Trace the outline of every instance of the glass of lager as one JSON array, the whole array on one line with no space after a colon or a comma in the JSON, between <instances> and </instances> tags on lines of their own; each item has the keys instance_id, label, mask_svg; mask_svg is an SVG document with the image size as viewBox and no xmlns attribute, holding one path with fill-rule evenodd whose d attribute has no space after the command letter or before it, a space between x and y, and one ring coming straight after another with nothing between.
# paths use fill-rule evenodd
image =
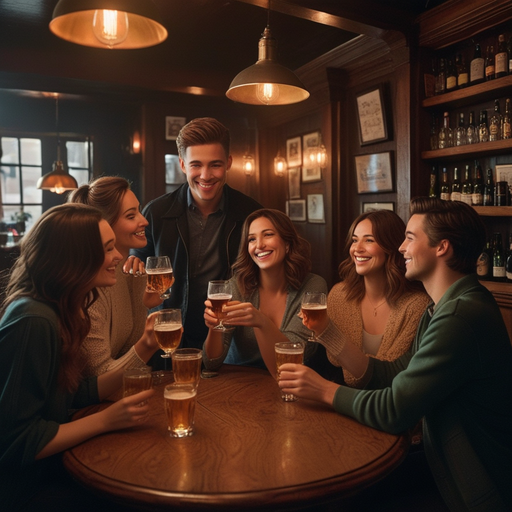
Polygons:
<instances>
[{"instance_id":1,"label":"glass of lager","mask_svg":"<svg viewBox=\"0 0 512 512\"><path fill-rule=\"evenodd\" d=\"M232 298L232 294L229 281L219 280L210 281L208 285L208 298L212 305L212 311L219 320L219 324L213 329L224 331L230 330L223 325L223 320L226 315L223 311L223 306L227 304Z\"/></svg>"},{"instance_id":2,"label":"glass of lager","mask_svg":"<svg viewBox=\"0 0 512 512\"><path fill-rule=\"evenodd\" d=\"M306 292L302 298L301 313L301 317L307 321L312 322L318 322L322 317L327 315L326 294L321 292ZM312 333L308 341L315 341L314 333Z\"/></svg>"},{"instance_id":3,"label":"glass of lager","mask_svg":"<svg viewBox=\"0 0 512 512\"><path fill-rule=\"evenodd\" d=\"M170 297L169 289L174 282L173 269L168 256L153 256L147 258L145 270L147 275L147 282L146 291L149 293L159 293L161 299L166 299Z\"/></svg>"},{"instance_id":4,"label":"glass of lager","mask_svg":"<svg viewBox=\"0 0 512 512\"><path fill-rule=\"evenodd\" d=\"M288 363L303 364L304 346L303 342L281 342L275 344L275 354L277 374L278 382L279 380L280 372L279 370L281 365ZM282 400L288 402L297 401L298 397L290 393L281 392L281 396Z\"/></svg>"},{"instance_id":5,"label":"glass of lager","mask_svg":"<svg viewBox=\"0 0 512 512\"><path fill-rule=\"evenodd\" d=\"M181 310L177 309L162 309L157 312L154 324L154 333L158 344L165 353L160 356L164 358L170 358L172 354L180 344L183 329L182 325Z\"/></svg>"},{"instance_id":6,"label":"glass of lager","mask_svg":"<svg viewBox=\"0 0 512 512\"><path fill-rule=\"evenodd\" d=\"M193 435L194 429L194 419L196 400L197 388L190 384L176 382L166 386L164 392L165 409L169 432L172 437L185 437Z\"/></svg>"},{"instance_id":7,"label":"glass of lager","mask_svg":"<svg viewBox=\"0 0 512 512\"><path fill-rule=\"evenodd\" d=\"M152 388L152 370L150 366L146 366L139 368L130 368L124 369L123 376L123 395L124 397L133 395L145 390Z\"/></svg>"},{"instance_id":8,"label":"glass of lager","mask_svg":"<svg viewBox=\"0 0 512 512\"><path fill-rule=\"evenodd\" d=\"M191 384L196 390L199 384L201 374L202 350L193 348L179 348L174 351L172 355L172 364L175 382Z\"/></svg>"}]
</instances>

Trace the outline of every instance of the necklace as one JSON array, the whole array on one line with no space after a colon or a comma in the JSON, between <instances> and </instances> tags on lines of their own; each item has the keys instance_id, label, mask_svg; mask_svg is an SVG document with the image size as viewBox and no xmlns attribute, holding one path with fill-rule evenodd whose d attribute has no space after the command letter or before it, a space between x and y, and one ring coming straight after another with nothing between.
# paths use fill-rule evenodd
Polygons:
<instances>
[{"instance_id":1,"label":"necklace","mask_svg":"<svg viewBox=\"0 0 512 512\"><path fill-rule=\"evenodd\" d=\"M376 306L375 306L369 298L368 294L366 297L367 297L368 301L373 309L373 316L376 317L377 315L377 309L386 303L386 299L384 299L381 303Z\"/></svg>"}]
</instances>

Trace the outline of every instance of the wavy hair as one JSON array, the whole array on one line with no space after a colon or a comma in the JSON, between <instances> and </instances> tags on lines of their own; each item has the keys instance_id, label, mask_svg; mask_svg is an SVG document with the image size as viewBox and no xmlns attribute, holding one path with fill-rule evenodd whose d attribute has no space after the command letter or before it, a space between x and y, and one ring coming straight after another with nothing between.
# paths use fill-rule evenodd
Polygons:
<instances>
[{"instance_id":1,"label":"wavy hair","mask_svg":"<svg viewBox=\"0 0 512 512\"><path fill-rule=\"evenodd\" d=\"M273 209L260 209L251 213L246 219L242 228L241 241L238 257L232 267L237 283L242 295L246 298L259 286L260 269L251 257L247 248L251 223L258 218L265 217L272 223L275 229L288 248L284 261L286 283L293 288L298 290L311 268L310 254L311 249L308 241L299 236L290 218L281 211Z\"/></svg>"},{"instance_id":2,"label":"wavy hair","mask_svg":"<svg viewBox=\"0 0 512 512\"><path fill-rule=\"evenodd\" d=\"M6 291L6 297L3 304L3 312L10 303L22 297L29 297L51 304L59 319L60 334L62 342L62 357L59 372L59 383L62 387L71 391L77 388L80 378L79 348L91 328L88 307L97 299L97 291L91 286L104 261L104 250L98 223L104 218L98 209L80 204L64 204L52 208L43 214L23 238L20 245L20 255L12 268Z\"/></svg>"},{"instance_id":3,"label":"wavy hair","mask_svg":"<svg viewBox=\"0 0 512 512\"><path fill-rule=\"evenodd\" d=\"M373 235L377 243L386 255L384 268L386 276L386 282L385 297L389 304L394 305L404 293L418 289L419 285L412 283L405 278L405 261L403 256L399 253L398 249L403 242L405 233L405 222L395 213L388 210L373 210L359 215L353 222L348 232L344 250L346 257L340 264L338 269L348 300L355 300L359 302L364 298L365 290L364 277L357 273L353 260L350 255L350 248L352 244L352 239L356 226L366 218L371 222Z\"/></svg>"}]
</instances>

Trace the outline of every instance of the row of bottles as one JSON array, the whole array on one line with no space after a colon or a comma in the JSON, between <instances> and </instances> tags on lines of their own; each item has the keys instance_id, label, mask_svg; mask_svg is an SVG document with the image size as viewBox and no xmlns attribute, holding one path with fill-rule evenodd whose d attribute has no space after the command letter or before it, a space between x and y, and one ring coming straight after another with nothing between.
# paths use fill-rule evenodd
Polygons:
<instances>
[{"instance_id":1,"label":"row of bottles","mask_svg":"<svg viewBox=\"0 0 512 512\"><path fill-rule=\"evenodd\" d=\"M512 74L512 35L506 40L505 34L500 34L497 40L486 46L486 51L484 56L480 43L476 43L472 55L465 56L460 52L456 54L454 58L441 58L432 61L432 69L425 73L425 89L426 97L443 94L455 90Z\"/></svg>"},{"instance_id":2,"label":"row of bottles","mask_svg":"<svg viewBox=\"0 0 512 512\"><path fill-rule=\"evenodd\" d=\"M507 252L504 250L502 233L496 231L492 236L491 241L488 241L484 250L477 261L477 273L480 278L502 281L512 282L512 232L509 236L509 243Z\"/></svg>"},{"instance_id":3,"label":"row of bottles","mask_svg":"<svg viewBox=\"0 0 512 512\"><path fill-rule=\"evenodd\" d=\"M482 142L490 142L505 139L512 139L512 112L511 101L508 97L505 101L505 113L501 115L500 99L495 99L494 110L489 118L486 109L481 110L478 121L475 118L474 110L469 113L467 125L465 119L465 115L462 111L458 115L458 126L453 130L450 125L450 116L449 112L444 112L442 126L438 129L437 125L438 123L435 114L432 115L432 121L430 137L430 149L434 150L466 145Z\"/></svg>"},{"instance_id":4,"label":"row of bottles","mask_svg":"<svg viewBox=\"0 0 512 512\"><path fill-rule=\"evenodd\" d=\"M430 178L429 197L438 197L444 200L456 200L464 202L472 206L506 206L510 205L510 198L508 182L500 182L494 183L494 178L492 169L488 168L484 177L480 164L477 160L473 171L470 165L466 165L463 176L460 176L458 167L454 167L450 177L447 167L441 167L441 173L439 175L437 166L433 166L431 171Z\"/></svg>"}]
</instances>

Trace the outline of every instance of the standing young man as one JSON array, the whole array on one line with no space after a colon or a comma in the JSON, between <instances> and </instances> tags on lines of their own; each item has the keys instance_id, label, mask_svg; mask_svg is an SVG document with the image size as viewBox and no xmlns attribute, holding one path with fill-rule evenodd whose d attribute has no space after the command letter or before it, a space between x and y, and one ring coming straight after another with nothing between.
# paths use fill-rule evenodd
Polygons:
<instances>
[{"instance_id":1,"label":"standing young man","mask_svg":"<svg viewBox=\"0 0 512 512\"><path fill-rule=\"evenodd\" d=\"M148 203L142 212L150 224L146 228L147 246L141 249L133 250L133 254L144 261L148 256L165 255L170 257L175 278L170 297L164 302L163 308L181 308L184 328L181 346L201 348L208 332L203 319L208 281L216 279L226 279L230 277L230 269L237 256L240 241L242 224L249 213L262 207L259 203L242 193L233 189L226 184L226 175L232 164L230 152L230 135L228 129L214 118L197 118L185 125L178 134L177 143L181 168L188 181L174 192L160 197Z\"/></svg>"},{"instance_id":2,"label":"standing young man","mask_svg":"<svg viewBox=\"0 0 512 512\"><path fill-rule=\"evenodd\" d=\"M399 249L406 259L406 275L408 279L421 281L433 301L422 318L411 351L394 362L387 362L369 358L348 342L327 318L315 326L305 317L304 324L314 331L333 359L359 379L361 389L353 389L328 382L308 368L297 365L282 365L279 385L287 392L330 404L338 412L352 417L364 424L392 433L402 432L413 427L423 418L424 449L429 465L445 503L453 511L506 512L512 508L512 346L499 309L491 293L480 284L475 273L477 259L485 244L485 228L475 211L464 203L427 198L412 200L405 240Z\"/></svg>"}]
</instances>

